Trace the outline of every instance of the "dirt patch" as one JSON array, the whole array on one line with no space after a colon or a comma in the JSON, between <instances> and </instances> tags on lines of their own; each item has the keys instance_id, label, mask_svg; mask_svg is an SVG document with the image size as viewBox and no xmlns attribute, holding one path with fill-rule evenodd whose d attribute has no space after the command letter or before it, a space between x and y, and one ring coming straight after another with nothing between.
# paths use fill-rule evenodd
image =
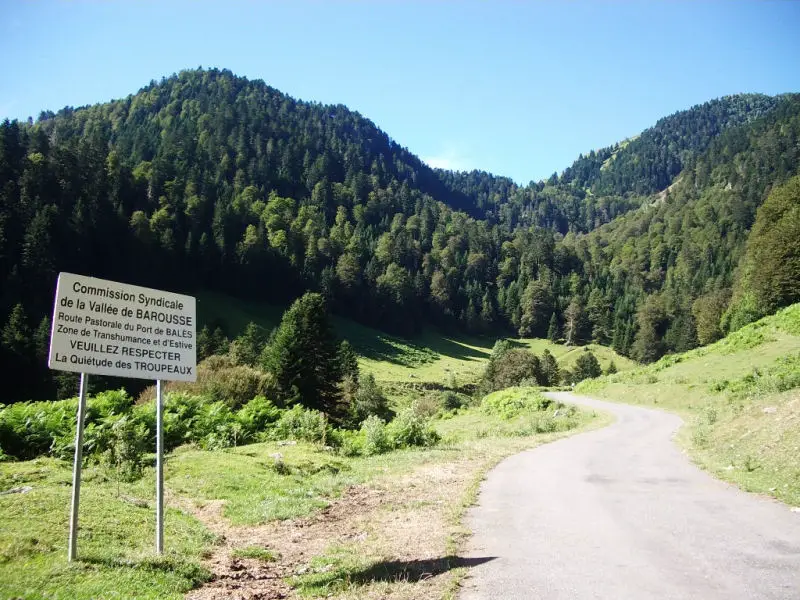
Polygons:
<instances>
[{"instance_id":1,"label":"dirt patch","mask_svg":"<svg viewBox=\"0 0 800 600\"><path fill-rule=\"evenodd\" d=\"M369 486L352 486L327 507L306 518L269 523L261 526L233 526L222 516L223 502L215 501L197 505L190 501L175 498L173 504L194 515L219 537L219 543L205 565L214 575L212 581L187 595L187 600L259 600L295 598L298 593L285 581L292 576L324 571L325 567L314 569L310 562L333 547L347 549L366 565L362 573L356 573L348 591L327 597L347 598L440 599L452 581L449 574L457 559L447 556L448 540L453 530L452 514L483 461L460 456L450 462L423 465L401 479L379 478ZM234 556L234 550L248 547L268 548L277 557L271 562Z\"/></svg>"}]
</instances>

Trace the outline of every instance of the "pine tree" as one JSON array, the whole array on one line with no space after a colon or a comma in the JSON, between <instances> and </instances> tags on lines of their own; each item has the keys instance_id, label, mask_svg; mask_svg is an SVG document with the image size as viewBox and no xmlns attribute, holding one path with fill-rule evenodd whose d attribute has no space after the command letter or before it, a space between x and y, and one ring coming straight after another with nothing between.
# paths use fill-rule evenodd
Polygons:
<instances>
[{"instance_id":1,"label":"pine tree","mask_svg":"<svg viewBox=\"0 0 800 600\"><path fill-rule=\"evenodd\" d=\"M354 382L358 383L359 379L359 373L358 356L352 346L347 340L343 340L339 346L337 359L338 359L340 369L343 377L350 377Z\"/></svg>"},{"instance_id":2,"label":"pine tree","mask_svg":"<svg viewBox=\"0 0 800 600\"><path fill-rule=\"evenodd\" d=\"M293 303L284 314L270 346L263 356L265 368L273 374L277 390L277 400L286 405L298 403L310 408L321 410L334 417L341 415L339 384L342 378L338 357L339 346L336 341L323 297L317 293L307 293Z\"/></svg>"},{"instance_id":3,"label":"pine tree","mask_svg":"<svg viewBox=\"0 0 800 600\"><path fill-rule=\"evenodd\" d=\"M29 359L33 343L32 335L22 303L18 303L12 310L8 320L2 331L2 346L9 352L20 358Z\"/></svg>"},{"instance_id":4,"label":"pine tree","mask_svg":"<svg viewBox=\"0 0 800 600\"><path fill-rule=\"evenodd\" d=\"M49 316L42 317L42 319L33 336L34 349L37 362L41 364L46 364L48 359L51 333L51 324Z\"/></svg>"},{"instance_id":5,"label":"pine tree","mask_svg":"<svg viewBox=\"0 0 800 600\"><path fill-rule=\"evenodd\" d=\"M556 343L559 341L560 335L557 317L555 312L553 312L550 319L548 330L547 337L551 342Z\"/></svg>"},{"instance_id":6,"label":"pine tree","mask_svg":"<svg viewBox=\"0 0 800 600\"><path fill-rule=\"evenodd\" d=\"M542 385L549 386L553 386L558 384L560 380L560 370L554 356L545 348L540 362L542 378Z\"/></svg>"}]
</instances>

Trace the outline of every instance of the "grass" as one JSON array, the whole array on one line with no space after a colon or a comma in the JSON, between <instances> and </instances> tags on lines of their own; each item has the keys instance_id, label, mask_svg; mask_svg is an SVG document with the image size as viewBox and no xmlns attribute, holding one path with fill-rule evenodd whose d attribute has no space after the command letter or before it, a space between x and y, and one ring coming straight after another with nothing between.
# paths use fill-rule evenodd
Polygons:
<instances>
[{"instance_id":1,"label":"grass","mask_svg":"<svg viewBox=\"0 0 800 600\"><path fill-rule=\"evenodd\" d=\"M800 341L800 303L771 316L749 325L714 344L679 355L669 356L651 365L581 384L577 389L582 393L640 405L660 407L680 414L686 422L677 439L687 448L696 462L716 475L749 491L767 494L789 504L800 505Z\"/></svg>"},{"instance_id":2,"label":"grass","mask_svg":"<svg viewBox=\"0 0 800 600\"><path fill-rule=\"evenodd\" d=\"M149 466L140 481L121 483L103 466L89 464L84 469L81 503L78 562L66 563L71 463L46 457L26 462L0 462L0 491L30 487L26 493L0 494L0 598L92 599L97 598L180 598L213 576L206 566L208 557L224 550L232 558L253 559L259 563L279 564L288 548L243 538L227 549L215 524L207 519L212 513L229 527L261 529L286 520L310 518L358 485L386 491L390 499L364 518L366 542L333 542L293 581L300 593L310 595L337 590L345 597L358 596L367 584L374 593L409 599L441 597L451 588L425 573L462 573L465 567L453 557L463 532L460 517L473 500L483 473L503 457L600 422L596 415L578 411L554 415L555 407L533 405L513 415L490 414L475 407L459 409L434 422L443 440L434 448L401 450L377 456L346 458L311 444L280 445L276 441L211 452L187 445L167 455L165 471L167 499L165 556L154 556L154 470ZM452 387L465 391L478 380L493 345L494 339L442 336L431 329L410 341L392 337L343 319L334 320L339 335L350 340L361 356L361 368L370 372L398 398L408 402ZM252 320L269 329L278 322L282 309L238 301L219 294L203 294L197 299L200 323L212 323L222 314L229 333L235 333ZM547 347L567 366L578 351L538 340L521 340L524 345L539 353ZM430 547L437 556L398 560L396 556L416 551L421 544ZM631 365L606 349L594 348L601 361L613 359L621 370ZM397 522L424 523L424 527L406 527L407 539L397 535Z\"/></svg>"},{"instance_id":3,"label":"grass","mask_svg":"<svg viewBox=\"0 0 800 600\"><path fill-rule=\"evenodd\" d=\"M155 523L153 505L143 506L127 501L128 493L117 494L117 483L109 480L102 469L92 466L85 470L82 489L78 554L80 560L72 565L66 562L66 552L71 485L71 470L65 462L43 458L31 461L0 464L0 490L30 485L31 491L0 496L0 512L3 526L0 530L0 597L62 599L85 598L182 598L184 593L208 579L211 574L200 565L200 558L214 539L197 520L171 508L166 514L167 553L161 558L153 554ZM148 501L155 495L152 470L141 484L149 484Z\"/></svg>"},{"instance_id":4,"label":"grass","mask_svg":"<svg viewBox=\"0 0 800 600\"><path fill-rule=\"evenodd\" d=\"M235 549L231 554L232 558L240 558L253 559L265 562L273 562L278 559L278 555L274 552L264 547L253 545Z\"/></svg>"},{"instance_id":5,"label":"grass","mask_svg":"<svg viewBox=\"0 0 800 600\"><path fill-rule=\"evenodd\" d=\"M361 357L360 364L363 369L373 373L378 381L389 383L407 383L438 384L446 387L451 375L459 387L473 383L477 380L497 338L461 335L449 336L430 328L408 340L390 335L341 317L333 317L334 328L340 337L349 341ZM198 293L198 320L201 325L221 323L229 336L237 336L251 320L269 331L280 323L283 307L241 300L214 292ZM620 372L632 368L637 364L606 347L594 344L579 347L556 344L544 339L520 339L515 342L540 355L546 348L554 355L562 368L571 368L585 347L595 353L604 370L613 360Z\"/></svg>"},{"instance_id":6,"label":"grass","mask_svg":"<svg viewBox=\"0 0 800 600\"><path fill-rule=\"evenodd\" d=\"M43 598L178 598L210 577L202 562L215 547L215 538L187 507L224 501L223 517L232 525L255 526L269 521L302 517L323 508L354 484L406 489L403 479L422 471L458 468L469 474L481 472L504 456L563 435L589 423L594 416L584 413L565 414L559 431L539 435L531 424L543 415L533 411L507 419L470 408L435 424L444 440L435 448L403 450L372 457L343 458L310 444L282 445L267 442L217 452L183 447L169 455L165 468L168 505L166 524L166 556L154 557L153 471L149 468L142 480L132 483L119 483L101 466L89 466L84 470L78 562L66 563L66 543L71 472L69 462L52 459L0 463L0 490L30 485L31 491L0 496L3 527L0 533L0 597ZM398 583L413 588L413 573L430 566L426 563L378 567L385 555L364 544L352 543L333 548L311 562L308 573L292 581L306 595L361 588L378 568L409 575L410 580ZM381 514L405 510L463 511L462 491L452 496L452 490L421 476L417 486L432 485L440 500L415 495L412 502L388 503L380 507ZM232 550L231 557L273 561L280 555L270 547L252 544ZM387 575L375 585L395 586ZM340 574L362 572L362 577L341 578Z\"/></svg>"},{"instance_id":7,"label":"grass","mask_svg":"<svg viewBox=\"0 0 800 600\"><path fill-rule=\"evenodd\" d=\"M444 440L440 446L427 452L428 470L438 464L452 469L456 464L463 469L463 476L456 484L434 481L412 480L411 485L418 489L414 503L396 505L388 504L381 511L396 513L391 516L392 527L380 534L377 524L364 541L349 543L334 542L310 560L304 569L289 581L302 597L333 597L337 598L386 597L409 599L428 598L454 598L470 560L458 557L458 552L469 533L462 523L466 511L476 500L480 485L487 472L505 457L586 429L607 425L611 420L608 415L576 411L562 418L568 426L543 434L534 432L526 425L563 408L554 405L543 409L522 411L510 419L475 408L462 411L453 418L436 422L436 427ZM401 554L410 550L395 522L425 522L424 541L418 542L420 558L410 558ZM439 512L442 522L441 529L433 526L431 518L425 518L432 510ZM531 390L518 389L510 394L533 395ZM436 577L449 574L444 580Z\"/></svg>"}]
</instances>

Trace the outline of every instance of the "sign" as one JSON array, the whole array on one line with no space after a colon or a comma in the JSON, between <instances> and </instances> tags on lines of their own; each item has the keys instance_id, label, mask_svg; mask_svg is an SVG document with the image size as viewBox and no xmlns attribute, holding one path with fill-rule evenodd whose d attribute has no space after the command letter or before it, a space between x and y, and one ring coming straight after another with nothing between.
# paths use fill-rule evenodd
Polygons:
<instances>
[{"instance_id":1,"label":"sign","mask_svg":"<svg viewBox=\"0 0 800 600\"><path fill-rule=\"evenodd\" d=\"M196 381L196 301L194 297L68 273L59 273L52 323L51 341L48 365L52 369L93 374L146 379Z\"/></svg>"}]
</instances>

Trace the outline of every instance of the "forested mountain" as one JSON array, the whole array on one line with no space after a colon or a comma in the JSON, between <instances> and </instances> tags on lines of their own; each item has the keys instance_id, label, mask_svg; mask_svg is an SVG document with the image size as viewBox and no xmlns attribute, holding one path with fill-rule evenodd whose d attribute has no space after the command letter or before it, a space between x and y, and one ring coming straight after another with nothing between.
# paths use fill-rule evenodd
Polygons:
<instances>
[{"instance_id":1,"label":"forested mountain","mask_svg":"<svg viewBox=\"0 0 800 600\"><path fill-rule=\"evenodd\" d=\"M44 365L56 274L63 270L185 292L211 288L239 296L284 303L309 289L322 292L336 312L403 334L413 333L423 322L480 332L503 332L612 342L617 349L644 361L706 341L706 323L727 309L735 271L757 211L772 187L798 172L800 96L733 96L665 118L634 141L581 158L560 176L525 186L483 172L457 173L434 171L360 115L345 108L297 101L263 84L220 71L193 70L154 83L122 101L40 115L35 123L3 122L0 126L0 301L2 365L20 374L21 386L5 386L0 400L53 396L53 383Z\"/></svg>"}]
</instances>

